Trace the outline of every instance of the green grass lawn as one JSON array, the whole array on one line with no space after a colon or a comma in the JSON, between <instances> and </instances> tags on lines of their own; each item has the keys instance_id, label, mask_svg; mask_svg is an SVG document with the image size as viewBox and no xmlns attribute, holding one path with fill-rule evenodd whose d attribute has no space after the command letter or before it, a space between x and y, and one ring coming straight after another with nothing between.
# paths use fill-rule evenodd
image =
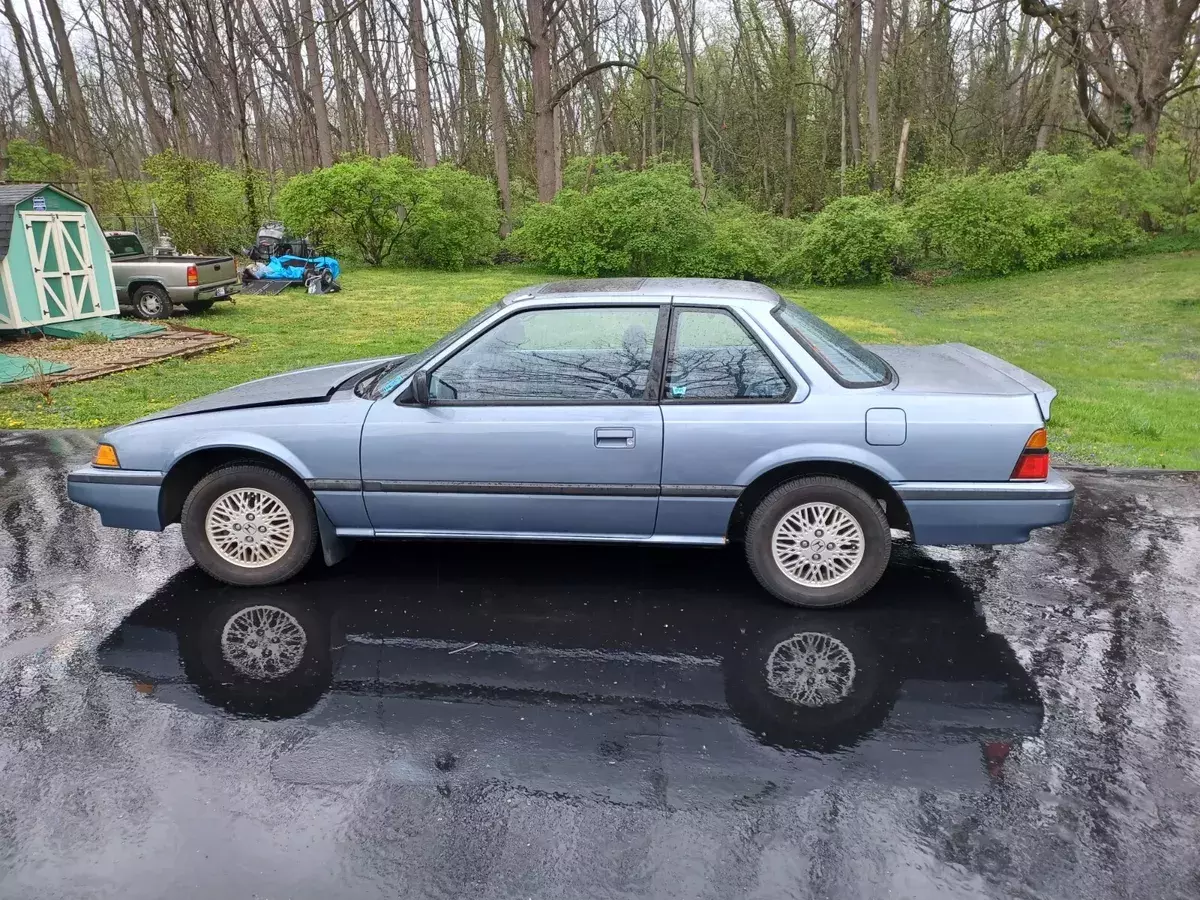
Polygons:
<instances>
[{"instance_id":1,"label":"green grass lawn","mask_svg":"<svg viewBox=\"0 0 1200 900\"><path fill-rule=\"evenodd\" d=\"M1141 257L995 280L920 286L907 283L860 289L790 289L784 292L862 341L914 343L962 341L999 355L1043 377L1059 389L1051 430L1054 451L1074 462L1200 469L1200 252ZM345 273L343 293L316 297L295 290L276 297L248 297L235 305L221 304L189 323L242 337L241 346L190 360L173 361L56 390L52 406L25 389L0 392L0 428L97 427L112 425L251 378L319 363L411 351L424 346L511 289L546 278L522 267L499 267L462 273L357 270Z\"/></svg>"}]
</instances>

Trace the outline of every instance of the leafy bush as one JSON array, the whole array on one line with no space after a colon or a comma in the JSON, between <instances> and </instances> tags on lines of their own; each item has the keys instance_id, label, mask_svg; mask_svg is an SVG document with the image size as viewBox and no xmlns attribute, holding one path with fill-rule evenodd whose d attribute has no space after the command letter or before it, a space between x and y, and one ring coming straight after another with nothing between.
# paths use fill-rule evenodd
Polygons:
<instances>
[{"instance_id":1,"label":"leafy bush","mask_svg":"<svg viewBox=\"0 0 1200 900\"><path fill-rule=\"evenodd\" d=\"M121 211L147 215L151 210L151 200L158 213L160 227L171 235L176 245L183 251L228 251L245 245L253 233L255 223L249 221L246 193L246 180L240 172L207 161L186 157L171 149L144 160L143 170L150 179L145 186L125 183L125 195L129 201ZM264 191L265 182L261 173L251 173L251 188L260 199Z\"/></svg>"},{"instance_id":2,"label":"leafy bush","mask_svg":"<svg viewBox=\"0 0 1200 900\"><path fill-rule=\"evenodd\" d=\"M489 181L448 164L443 164L431 169L418 170L423 189L419 204L408 214L412 225L400 243L400 259L410 264L442 269L460 270L467 266L491 260L499 246L500 213L494 188Z\"/></svg>"},{"instance_id":3,"label":"leafy bush","mask_svg":"<svg viewBox=\"0 0 1200 900\"><path fill-rule=\"evenodd\" d=\"M292 177L280 192L279 207L285 223L294 231L309 232L335 252L360 259L370 265L380 266L393 261L417 265L453 269L490 260L498 245L499 208L490 182L447 164L423 170L406 157L396 155L381 159L354 156L332 166Z\"/></svg>"},{"instance_id":4,"label":"leafy bush","mask_svg":"<svg viewBox=\"0 0 1200 900\"><path fill-rule=\"evenodd\" d=\"M713 227L703 207L699 192L692 187L688 170L676 164L665 164L638 171L610 172L588 193L566 188L550 203L526 208L522 226L510 236L510 247L516 252L555 271L578 276L639 275L673 275L685 273L701 246L711 237Z\"/></svg>"},{"instance_id":5,"label":"leafy bush","mask_svg":"<svg viewBox=\"0 0 1200 900\"><path fill-rule=\"evenodd\" d=\"M773 226L775 219L764 213L755 213L742 205L736 204L720 208L710 215L711 231L707 239L685 260L684 267L687 275L699 277L767 280L773 276L780 254L780 247Z\"/></svg>"},{"instance_id":6,"label":"leafy bush","mask_svg":"<svg viewBox=\"0 0 1200 900\"><path fill-rule=\"evenodd\" d=\"M890 280L893 271L904 266L912 247L911 236L902 209L877 195L838 198L832 202L814 218L804 231L795 250L786 256L778 271L779 276L830 285Z\"/></svg>"},{"instance_id":7,"label":"leafy bush","mask_svg":"<svg viewBox=\"0 0 1200 900\"><path fill-rule=\"evenodd\" d=\"M5 155L5 177L11 182L58 182L71 180L74 170L72 162L65 157L24 139L18 138L9 141Z\"/></svg>"},{"instance_id":8,"label":"leafy bush","mask_svg":"<svg viewBox=\"0 0 1200 900\"><path fill-rule=\"evenodd\" d=\"M1105 256L1125 250L1145 237L1138 224L1153 213L1151 176L1138 162L1115 151L1104 151L1076 159L1061 155L1034 154L1022 169L1004 174L981 173L949 178L927 185L911 208L911 221L929 253L971 274L1002 275L1019 270L1041 270L1067 260Z\"/></svg>"},{"instance_id":9,"label":"leafy bush","mask_svg":"<svg viewBox=\"0 0 1200 900\"><path fill-rule=\"evenodd\" d=\"M1037 213L1038 204L1015 179L980 173L927 185L920 198L911 208L911 223L923 242L926 252L968 272L982 274L1006 274L1020 268L1041 268L1037 263L1042 259L1027 230Z\"/></svg>"}]
</instances>

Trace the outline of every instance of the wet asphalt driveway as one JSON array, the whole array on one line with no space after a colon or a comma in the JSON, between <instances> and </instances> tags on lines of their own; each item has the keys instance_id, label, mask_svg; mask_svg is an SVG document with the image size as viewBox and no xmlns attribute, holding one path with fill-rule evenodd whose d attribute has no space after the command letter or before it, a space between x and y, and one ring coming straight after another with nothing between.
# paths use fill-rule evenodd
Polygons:
<instances>
[{"instance_id":1,"label":"wet asphalt driveway","mask_svg":"<svg viewBox=\"0 0 1200 900\"><path fill-rule=\"evenodd\" d=\"M1196 898L1200 882L1200 478L1074 473L1080 492L1074 522L1019 547L903 552L868 600L841 612L788 610L760 593L735 551L418 544L363 547L347 562L292 585L260 590L223 589L191 568L176 528L160 535L100 529L95 513L67 503L63 470L91 452L86 435L0 435L0 897L230 898L439 897L452 898L799 897Z\"/></svg>"}]
</instances>

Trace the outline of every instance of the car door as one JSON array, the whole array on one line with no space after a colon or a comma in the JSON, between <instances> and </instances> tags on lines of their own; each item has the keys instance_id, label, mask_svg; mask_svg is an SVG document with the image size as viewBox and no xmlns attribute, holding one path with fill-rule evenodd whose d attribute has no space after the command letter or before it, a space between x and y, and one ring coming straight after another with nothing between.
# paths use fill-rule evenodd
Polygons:
<instances>
[{"instance_id":1,"label":"car door","mask_svg":"<svg viewBox=\"0 0 1200 900\"><path fill-rule=\"evenodd\" d=\"M723 540L734 505L743 486L737 482L742 472L755 461L775 449L803 440L805 432L793 400L801 383L789 366L766 349L766 345L734 310L712 305L691 305L677 300L672 312L661 397L664 426L664 446L661 496L655 536L680 540Z\"/></svg>"},{"instance_id":2,"label":"car door","mask_svg":"<svg viewBox=\"0 0 1200 900\"><path fill-rule=\"evenodd\" d=\"M426 405L390 396L377 401L367 416L360 445L366 508L378 534L454 534L484 536L649 537L654 531L662 458L662 418L657 401L661 356L665 340L668 307L655 303L618 303L518 308L447 358L432 361L428 368L429 399Z\"/></svg>"}]
</instances>

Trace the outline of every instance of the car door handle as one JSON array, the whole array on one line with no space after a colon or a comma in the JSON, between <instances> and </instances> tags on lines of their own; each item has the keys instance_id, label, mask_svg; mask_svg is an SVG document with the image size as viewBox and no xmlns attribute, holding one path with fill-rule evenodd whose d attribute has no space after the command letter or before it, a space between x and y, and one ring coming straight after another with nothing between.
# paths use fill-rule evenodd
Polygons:
<instances>
[{"instance_id":1,"label":"car door handle","mask_svg":"<svg viewBox=\"0 0 1200 900\"><path fill-rule=\"evenodd\" d=\"M636 438L635 429L627 427L601 427L595 429L595 446L599 448L633 448L636 444Z\"/></svg>"}]
</instances>

